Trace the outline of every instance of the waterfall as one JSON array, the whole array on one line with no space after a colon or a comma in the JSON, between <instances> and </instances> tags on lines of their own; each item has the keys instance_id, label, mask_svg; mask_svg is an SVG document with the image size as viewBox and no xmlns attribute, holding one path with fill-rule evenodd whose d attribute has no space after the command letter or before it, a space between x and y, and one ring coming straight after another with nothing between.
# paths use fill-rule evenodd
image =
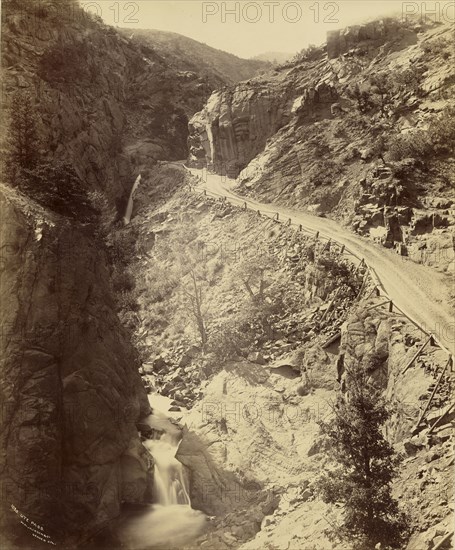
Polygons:
<instances>
[{"instance_id":1,"label":"waterfall","mask_svg":"<svg viewBox=\"0 0 455 550\"><path fill-rule=\"evenodd\" d=\"M155 461L154 474L154 491L157 503L164 506L179 505L191 506L189 491L182 464L175 457L179 442L175 440L175 436L166 433L158 440L149 440L144 442L144 444L153 456Z\"/></svg>"},{"instance_id":2,"label":"waterfall","mask_svg":"<svg viewBox=\"0 0 455 550\"><path fill-rule=\"evenodd\" d=\"M104 545L103 548L119 547L118 542L126 550L178 550L191 544L203 531L206 525L206 515L200 511L192 509L189 494L189 486L186 477L184 467L176 458L182 435L180 427L174 423L168 412L171 400L158 394L147 395L154 413L147 418L147 423L154 431L156 439L145 439L143 444L154 458L154 503L129 512L126 520L113 527L114 541Z\"/></svg>"},{"instance_id":3,"label":"waterfall","mask_svg":"<svg viewBox=\"0 0 455 550\"><path fill-rule=\"evenodd\" d=\"M150 419L150 426L156 429L160 436L156 439L146 439L143 443L155 460L154 473L154 499L157 504L165 507L179 505L191 508L191 503L189 495L189 489L183 465L177 460L176 456L181 440L181 430L171 421L168 411L171 400L158 394L148 395L150 404L154 412Z\"/></svg>"},{"instance_id":4,"label":"waterfall","mask_svg":"<svg viewBox=\"0 0 455 550\"><path fill-rule=\"evenodd\" d=\"M141 180L141 175L139 174L134 183L128 200L127 206L124 217L124 222L127 226L130 222L133 209L133 204L134 194Z\"/></svg>"}]
</instances>

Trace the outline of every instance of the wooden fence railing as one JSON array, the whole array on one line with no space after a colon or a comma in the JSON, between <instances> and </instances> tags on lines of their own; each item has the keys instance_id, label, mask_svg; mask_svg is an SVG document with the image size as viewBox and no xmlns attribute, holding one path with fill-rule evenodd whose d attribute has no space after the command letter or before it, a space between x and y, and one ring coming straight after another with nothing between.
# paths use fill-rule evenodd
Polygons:
<instances>
[{"instance_id":1,"label":"wooden fence railing","mask_svg":"<svg viewBox=\"0 0 455 550\"><path fill-rule=\"evenodd\" d=\"M318 231L305 227L300 223L294 223L290 217L285 223L280 218L280 213L267 210L257 211L258 215L272 219L287 226L295 226L297 232L303 232L314 237L316 241L325 242L323 250L333 247L338 247L340 255L347 256L357 259L359 263L356 268L356 273L363 268L365 269L364 282L369 278L374 285L367 297L369 298L374 292L377 297L384 297L384 301L368 309L372 309L387 306L389 312L396 312L403 316L421 331L423 335L427 336L425 343L420 347L412 358L406 365L400 374L404 375L429 344L440 348L448 355L448 360L444 372L448 365L453 373L454 365L453 354L445 347L435 335L428 331L400 308L386 292L374 268L367 263L365 258L361 257L344 244L340 243L332 237L325 237ZM213 197L221 198L223 202L229 201L233 205L247 211L248 205L246 201L239 199L238 204L228 197L206 189L201 192L206 196L209 195ZM329 339L331 341L336 340L340 335L338 333ZM194 192L199 192L192 186L189 188ZM367 285L363 283L362 288L364 289ZM418 421L422 422L424 415Z\"/></svg>"}]
</instances>

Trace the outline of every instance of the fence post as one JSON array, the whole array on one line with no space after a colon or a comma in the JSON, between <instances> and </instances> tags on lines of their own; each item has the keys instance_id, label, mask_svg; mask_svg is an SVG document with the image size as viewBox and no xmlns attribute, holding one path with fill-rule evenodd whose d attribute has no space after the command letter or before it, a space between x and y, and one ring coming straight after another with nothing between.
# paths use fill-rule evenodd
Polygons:
<instances>
[{"instance_id":1,"label":"fence post","mask_svg":"<svg viewBox=\"0 0 455 550\"><path fill-rule=\"evenodd\" d=\"M244 209L247 210L247 204L245 200L244 205Z\"/></svg>"},{"instance_id":2,"label":"fence post","mask_svg":"<svg viewBox=\"0 0 455 550\"><path fill-rule=\"evenodd\" d=\"M434 345L434 339L432 334L430 334L430 335L423 345L419 348L412 358L411 360L406 366L401 373L403 375L412 365L417 358L423 351L428 344L429 343L431 344L429 345Z\"/></svg>"},{"instance_id":3,"label":"fence post","mask_svg":"<svg viewBox=\"0 0 455 550\"><path fill-rule=\"evenodd\" d=\"M416 429L419 427L424 417L432 402L438 388L442 380L444 374L451 361L451 358L449 358L441 372L436 383L428 401L423 411L420 416L416 425Z\"/></svg>"},{"instance_id":4,"label":"fence post","mask_svg":"<svg viewBox=\"0 0 455 550\"><path fill-rule=\"evenodd\" d=\"M344 244L341 246L340 253L340 254L344 254L343 253L345 249L345 245Z\"/></svg>"},{"instance_id":5,"label":"fence post","mask_svg":"<svg viewBox=\"0 0 455 550\"><path fill-rule=\"evenodd\" d=\"M388 311L391 312L393 312L393 301L391 300L390 299Z\"/></svg>"},{"instance_id":6,"label":"fence post","mask_svg":"<svg viewBox=\"0 0 455 550\"><path fill-rule=\"evenodd\" d=\"M355 272L357 274L358 272L364 264L365 263L364 258L362 258Z\"/></svg>"},{"instance_id":7,"label":"fence post","mask_svg":"<svg viewBox=\"0 0 455 550\"><path fill-rule=\"evenodd\" d=\"M299 231L302 231L303 227L302 229L302 224L299 224Z\"/></svg>"},{"instance_id":8,"label":"fence post","mask_svg":"<svg viewBox=\"0 0 455 550\"><path fill-rule=\"evenodd\" d=\"M277 211L276 216L276 220L279 220L279 214Z\"/></svg>"},{"instance_id":9,"label":"fence post","mask_svg":"<svg viewBox=\"0 0 455 550\"><path fill-rule=\"evenodd\" d=\"M442 415L429 429L427 433L427 434L431 434L437 426L441 424L441 423L445 418L453 409L455 407L455 403L452 403L446 410Z\"/></svg>"},{"instance_id":10,"label":"fence post","mask_svg":"<svg viewBox=\"0 0 455 550\"><path fill-rule=\"evenodd\" d=\"M454 532L453 531L449 531L449 533L445 534L441 540L433 547L433 550L438 550L444 546L452 537L454 534Z\"/></svg>"},{"instance_id":11,"label":"fence post","mask_svg":"<svg viewBox=\"0 0 455 550\"><path fill-rule=\"evenodd\" d=\"M292 222L291 218L289 218L287 224L289 226L290 226Z\"/></svg>"},{"instance_id":12,"label":"fence post","mask_svg":"<svg viewBox=\"0 0 455 550\"><path fill-rule=\"evenodd\" d=\"M260 210L257 210L257 214L260 218L261 214Z\"/></svg>"},{"instance_id":13,"label":"fence post","mask_svg":"<svg viewBox=\"0 0 455 550\"><path fill-rule=\"evenodd\" d=\"M204 189L203 193L205 197L206 195L207 197L207 190Z\"/></svg>"},{"instance_id":14,"label":"fence post","mask_svg":"<svg viewBox=\"0 0 455 550\"><path fill-rule=\"evenodd\" d=\"M315 235L315 239L318 239L319 235L319 231L317 231Z\"/></svg>"}]
</instances>

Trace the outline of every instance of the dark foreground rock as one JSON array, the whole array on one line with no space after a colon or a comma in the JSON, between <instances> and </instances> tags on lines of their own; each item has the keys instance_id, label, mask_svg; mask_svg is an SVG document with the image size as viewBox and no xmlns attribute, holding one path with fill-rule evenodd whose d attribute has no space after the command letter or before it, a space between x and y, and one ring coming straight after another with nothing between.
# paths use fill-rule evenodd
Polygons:
<instances>
[{"instance_id":1,"label":"dark foreground rock","mask_svg":"<svg viewBox=\"0 0 455 550\"><path fill-rule=\"evenodd\" d=\"M1 196L2 274L0 289L2 338L0 379L2 415L0 422L0 468L5 491L2 500L2 524L18 544L27 547L33 542L31 531L20 525L20 517L12 507L40 526L56 542L73 542L118 515L121 502L140 502L149 499L152 460L141 445L135 423L149 412L149 406L137 367L137 360L126 333L119 323L109 285L109 274L104 256L84 229L46 212L10 190L4 190Z\"/></svg>"}]
</instances>

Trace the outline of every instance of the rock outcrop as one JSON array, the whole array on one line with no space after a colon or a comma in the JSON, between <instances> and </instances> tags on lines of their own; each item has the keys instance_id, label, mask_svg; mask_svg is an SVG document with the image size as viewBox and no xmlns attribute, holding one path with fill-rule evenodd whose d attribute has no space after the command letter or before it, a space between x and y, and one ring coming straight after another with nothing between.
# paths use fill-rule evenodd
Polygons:
<instances>
[{"instance_id":1,"label":"rock outcrop","mask_svg":"<svg viewBox=\"0 0 455 550\"><path fill-rule=\"evenodd\" d=\"M265 147L267 140L292 120L296 122L309 117L320 110L328 107L338 99L338 94L333 86L324 82L315 82L296 89L292 84L249 81L233 88L215 92L210 98L203 110L192 118L189 124L189 136L190 162L197 166L206 166L218 173L236 177Z\"/></svg>"},{"instance_id":2,"label":"rock outcrop","mask_svg":"<svg viewBox=\"0 0 455 550\"><path fill-rule=\"evenodd\" d=\"M1 197L2 271L0 298L2 304L1 377L1 462L2 482L7 491L2 500L3 509L2 522L12 529L12 539L19 544L30 544L31 533L21 526L12 506L44 529L54 542L75 542L117 515L122 501L141 502L149 497L152 462L141 445L135 423L150 412L148 402L138 371L138 362L127 333L120 325L110 287L106 259L87 229L44 210L10 189L3 187Z\"/></svg>"},{"instance_id":3,"label":"rock outcrop","mask_svg":"<svg viewBox=\"0 0 455 550\"><path fill-rule=\"evenodd\" d=\"M278 202L317 214L332 216L361 233L402 255L430 265L441 271L450 271L454 260L450 228L454 223L450 183L454 169L451 151L453 145L454 81L452 37L453 29L448 22L419 24L392 19L385 19L328 33L326 45L300 55L270 73L224 89L213 94L204 108L191 119L189 125L189 161L195 166L237 179L237 192L255 196L267 203Z\"/></svg>"},{"instance_id":4,"label":"rock outcrop","mask_svg":"<svg viewBox=\"0 0 455 550\"><path fill-rule=\"evenodd\" d=\"M392 36L396 36L400 29L400 26L396 20L388 18L361 25L350 26L342 30L327 31L327 54L329 59L334 59L353 48L363 46L367 48L372 46L375 47L383 43Z\"/></svg>"}]
</instances>

